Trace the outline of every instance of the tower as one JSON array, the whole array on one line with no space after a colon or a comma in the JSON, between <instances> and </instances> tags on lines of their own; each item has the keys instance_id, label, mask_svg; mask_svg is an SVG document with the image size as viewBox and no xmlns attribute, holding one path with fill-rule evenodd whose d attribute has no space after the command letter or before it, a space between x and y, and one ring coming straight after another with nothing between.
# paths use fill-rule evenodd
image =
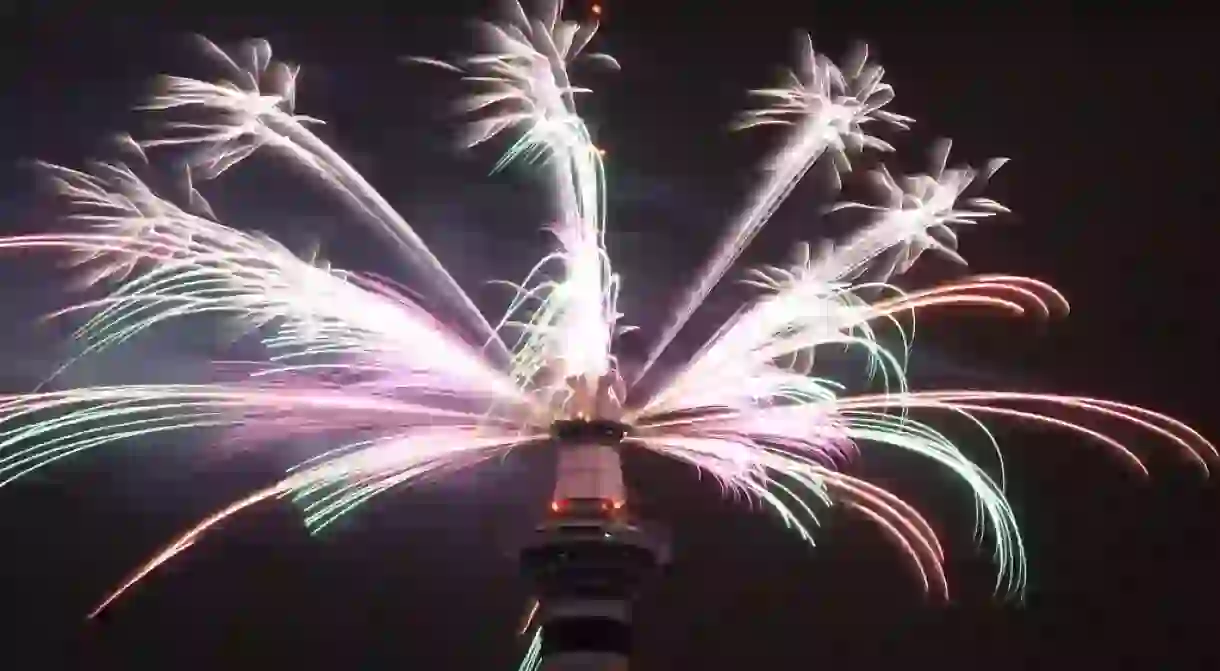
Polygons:
<instances>
[{"instance_id":1,"label":"tower","mask_svg":"<svg viewBox=\"0 0 1220 671\"><path fill-rule=\"evenodd\" d=\"M532 583L538 602L536 624L542 628L541 646L537 651L538 671L625 671L632 640L631 604L646 578L669 561L669 550L659 533L630 517L618 448L629 435L630 427L610 419L586 419L580 413L577 418L555 421L551 433L557 452L557 478L549 512L520 552L520 564L525 577ZM601 402L600 415L610 414ZM608 389L603 383L599 397Z\"/></svg>"}]
</instances>

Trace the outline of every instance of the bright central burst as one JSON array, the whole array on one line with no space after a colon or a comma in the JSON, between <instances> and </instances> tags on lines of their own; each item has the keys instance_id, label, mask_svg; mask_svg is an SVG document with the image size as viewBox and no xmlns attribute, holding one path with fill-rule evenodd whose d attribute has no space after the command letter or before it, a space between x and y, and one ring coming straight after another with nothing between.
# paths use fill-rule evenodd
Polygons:
<instances>
[{"instance_id":1,"label":"bright central burst","mask_svg":"<svg viewBox=\"0 0 1220 671\"><path fill-rule=\"evenodd\" d=\"M942 547L920 514L893 494L840 470L865 451L891 449L921 454L969 485L998 566L1001 588L1020 590L1024 580L1023 547L1003 487L1002 467L990 475L922 416L935 412L963 417L990 444L984 419L1002 417L1060 426L1102 444L1142 473L1139 457L1104 430L1113 421L1154 434L1204 466L1217 452L1181 422L1138 407L1090 398L996 391L909 391L904 379L910 314L929 308L960 307L1045 316L1067 311L1065 299L1042 281L982 274L927 289L902 291L893 283L928 251L962 264L956 232L1007 210L991 199L969 195L1000 166L948 168L948 141L935 148L929 173L896 179L882 167L870 174L880 194L874 204L846 203L837 207L864 209L869 221L843 240L801 246L792 265L753 270L749 280L761 293L715 332L694 357L661 373L654 366L697 308L814 163L827 159L842 176L860 151L889 152L893 147L868 132L906 128L913 120L886 110L894 92L862 49L842 68L803 43L796 65L776 87L753 91L765 104L743 116L738 127L777 126L786 134L760 186L671 315L639 370L627 380L615 357L619 285L606 250L603 156L577 112L576 100L588 91L571 83L568 68L581 59L617 68L611 56L585 52L598 26L561 21L554 0L535 18L515 4L504 22L483 24L486 52L450 61L411 59L453 71L472 85L470 147L509 133L514 141L496 169L518 160L539 164L553 179L555 247L520 284L502 320L487 321L400 215L343 159L310 130L320 121L295 113L297 68L272 60L270 46L260 40L231 53L204 43L224 77L214 82L172 76L143 108L167 115L166 134L125 145L146 163L145 150L177 146L190 156L186 196L173 202L152 190L124 163L101 163L84 172L48 165L78 225L70 232L3 239L5 249L57 249L76 260L91 285L106 286L107 292L62 312L88 315L77 334L86 355L117 345L174 318L206 313L233 321L262 341L265 357L224 367L216 378L187 384L70 388L0 398L0 485L94 446L161 432L211 427L227 432L223 440L269 444L304 436L324 437L337 446L292 469L282 480L217 512L183 535L118 588L103 606L229 516L268 498L290 497L300 504L310 527L318 530L377 494L422 478L496 459L518 447L543 444L569 420L632 427L625 444L686 462L717 479L727 491L766 503L806 540L818 506L840 504L874 522L895 542L930 592L946 594ZM380 277L344 271L295 255L269 238L224 227L192 184L217 177L258 150L295 162L393 242L403 265L427 278L407 289ZM819 374L818 351L827 346L859 348L887 384L882 393L854 396ZM900 335L901 348L883 348L879 329Z\"/></svg>"}]
</instances>

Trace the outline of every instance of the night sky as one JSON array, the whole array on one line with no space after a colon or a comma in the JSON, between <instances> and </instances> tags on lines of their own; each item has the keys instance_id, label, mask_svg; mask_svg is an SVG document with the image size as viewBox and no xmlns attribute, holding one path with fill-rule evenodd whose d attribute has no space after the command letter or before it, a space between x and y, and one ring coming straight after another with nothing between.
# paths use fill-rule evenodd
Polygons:
<instances>
[{"instance_id":1,"label":"night sky","mask_svg":"<svg viewBox=\"0 0 1220 671\"><path fill-rule=\"evenodd\" d=\"M952 136L959 161L1011 156L989 191L1017 214L962 233L962 249L976 271L1033 275L1054 283L1074 304L1070 318L1043 324L967 314L924 318L917 333L915 382L921 386L980 385L1109 396L1163 410L1220 439L1211 388L1220 363L1215 326L1215 75L1206 19L1132 10L1126 16L991 8L953 13L927 3L608 1L599 47L617 55L625 71L585 78L598 92L583 109L609 160L611 250L625 276L627 317L649 335L753 183L774 134L726 132L749 87L767 86L791 56L795 29L810 28L818 48L837 58L855 39L868 39L898 93L892 109L919 120L913 132L883 134L899 148L887 164L920 170L932 139ZM1220 596L1220 485L1147 436L1122 434L1147 453L1154 478L1143 482L1095 445L1042 430L999 429L1010 462L1011 497L1030 546L1030 588L1024 604L996 597L988 548L974 545L967 493L931 466L868 450L859 468L924 509L947 542L952 603L927 602L897 556L870 524L831 512L812 551L770 515L720 498L716 487L656 458L630 457L626 468L641 511L673 528L676 562L638 606L638 671L760 669L1193 669L1220 668L1213 606ZM122 445L0 490L0 602L9 614L0 632L4 669L512 669L523 651L515 634L527 595L510 553L549 495L547 455L523 455L500 467L380 499L321 539L310 538L290 506L262 508L215 533L94 623L83 617L105 591L170 537L214 508L275 477L284 464L276 455L232 453L194 436L177 443ZM443 11L401 9L382 15L341 5L272 17L195 7L164 16L77 9L0 10L7 55L0 66L0 213L8 233L59 226L54 203L40 194L26 160L37 158L70 164L116 156L104 141L118 130L148 131L148 119L129 111L160 71L205 76L212 72L185 36L195 31L221 41L261 35L303 68L298 110L329 121L325 134L399 209L490 313L505 297L485 280L520 277L545 247L543 181L525 169L488 177L494 149L455 154L454 79L396 61L402 55L452 56L471 44L463 19L488 14L491 2L446 0ZM378 240L298 174L260 159L204 189L223 218L236 226L268 230L295 246L318 242L340 266L395 273ZM32 321L65 301L68 275L49 258L0 259L2 390L26 391L69 346L56 342L66 328ZM179 336L93 364L78 376L160 379L197 370L213 342L209 331L181 329ZM745 261L777 261L794 239L817 239L826 195L815 177L792 196ZM732 286L716 294L696 326L706 331L744 294ZM957 270L930 259L918 279L933 281Z\"/></svg>"}]
</instances>

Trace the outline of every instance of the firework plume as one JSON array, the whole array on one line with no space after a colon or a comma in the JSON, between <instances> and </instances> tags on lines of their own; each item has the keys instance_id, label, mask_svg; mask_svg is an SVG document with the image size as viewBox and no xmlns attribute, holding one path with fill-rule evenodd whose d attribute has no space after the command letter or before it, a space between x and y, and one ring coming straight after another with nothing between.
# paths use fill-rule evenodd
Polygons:
<instances>
[{"instance_id":1,"label":"firework plume","mask_svg":"<svg viewBox=\"0 0 1220 671\"><path fill-rule=\"evenodd\" d=\"M411 59L455 72L470 83L468 146L509 135L512 144L496 168L521 160L536 163L552 177L554 247L521 282L502 316L484 318L407 222L349 164L309 129L321 121L295 112L298 68L275 60L266 41L228 51L203 43L219 75L214 81L168 76L144 109L169 115L165 134L129 143L141 153L175 145L189 152L187 197L172 200L156 192L128 165L101 162L84 171L45 165L72 211L70 230L0 240L5 250L46 250L72 259L85 283L102 291L58 314L81 314L82 356L123 345L139 334L179 318L209 313L261 341L263 356L219 369L216 378L165 385L59 388L0 398L0 485L88 449L156 433L204 428L223 432L219 440L268 445L303 436L325 437L334 447L293 468L283 479L211 515L161 551L116 590L102 607L226 519L264 500L288 497L300 504L310 528L320 529L379 493L545 443L556 420L601 418L629 425L628 444L688 463L734 492L764 503L811 543L819 509L838 504L877 524L906 556L922 585L937 595L947 594L941 545L921 514L894 494L849 474L845 467L862 454L890 449L920 454L968 484L996 560L1001 588L1019 591L1025 579L1022 541L1003 491L1003 470L977 466L949 437L921 418L938 413L962 417L993 444L988 423L1003 419L1049 424L1098 443L1142 474L1141 457L1109 431L1117 423L1149 433L1205 468L1217 451L1204 438L1173 418L1130 405L1092 398L998 391L913 391L906 384L910 318L916 312L963 307L1044 318L1067 312L1067 302L1054 288L1032 278L976 274L926 289L900 289L903 274L927 253L964 265L957 234L1008 210L976 193L1003 162L950 167L948 141L935 147L928 173L900 178L880 167L868 175L879 193L873 202L838 205L861 211L868 221L844 239L799 247L791 264L753 269L746 278L759 292L679 367L654 366L696 309L811 167L826 159L844 176L860 152L891 152L893 147L869 133L903 129L914 121L887 109L895 93L862 48L841 68L803 40L796 66L777 86L753 92L766 104L742 117L739 128L778 126L786 135L758 189L673 311L640 370L660 382L647 388L624 379L612 348L623 327L616 304L620 283L605 248L606 207L601 154L577 111L577 98L588 91L572 84L569 67L618 64L609 56L587 52L598 25L561 20L558 1L533 16L514 3L502 21L482 24L485 52L449 60ZM221 224L194 184L216 178L259 150L296 164L389 240L416 279L410 290L383 277L333 268L316 258L301 258L268 237L241 232ZM818 354L828 346L858 348L885 385L880 393L851 394L820 370ZM898 347L886 347L881 331L900 335Z\"/></svg>"}]
</instances>

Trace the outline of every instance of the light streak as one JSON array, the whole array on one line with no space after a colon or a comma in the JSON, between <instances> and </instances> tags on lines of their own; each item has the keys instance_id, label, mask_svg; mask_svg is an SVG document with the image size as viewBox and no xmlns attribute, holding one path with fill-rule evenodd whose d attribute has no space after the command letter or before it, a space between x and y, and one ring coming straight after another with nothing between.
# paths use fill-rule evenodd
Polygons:
<instances>
[{"instance_id":1,"label":"light streak","mask_svg":"<svg viewBox=\"0 0 1220 671\"><path fill-rule=\"evenodd\" d=\"M511 3L506 22L482 24L487 51L451 62L417 58L413 60L460 72L481 91L467 98L465 108L483 115L469 125L467 144L474 147L514 128L521 134L497 165L498 170L517 160L543 160L553 178L557 222L551 227L559 248L538 263L518 289L518 299L511 304L504 324L524 329L513 351L519 377L527 382L545 371L553 392L566 392L569 379L594 381L613 370L612 340L617 331L619 278L612 270L605 248L603 156L576 110L576 96L590 90L572 85L567 68L581 57L617 68L617 62L607 54L584 53L599 28L596 22L582 23L560 20L561 3L555 2L537 19L529 18L519 4ZM551 266L558 266L558 278L548 276ZM525 312L525 322L510 319Z\"/></svg>"},{"instance_id":2,"label":"light streak","mask_svg":"<svg viewBox=\"0 0 1220 671\"><path fill-rule=\"evenodd\" d=\"M739 129L776 125L789 127L789 138L770 160L768 175L743 214L731 224L724 238L666 326L637 377L642 377L658 359L698 307L810 169L827 152L832 152L839 170L851 170L846 152L866 148L893 152L889 144L866 133L863 126L870 122L880 121L903 129L914 119L883 110L893 97L893 88L882 81L884 69L868 63L868 47L861 46L852 57L847 68L841 69L824 56L814 51L811 36L805 35L800 43L797 70L789 71L781 87L754 90L754 95L774 101L773 105L750 111L736 124Z\"/></svg>"}]
</instances>

